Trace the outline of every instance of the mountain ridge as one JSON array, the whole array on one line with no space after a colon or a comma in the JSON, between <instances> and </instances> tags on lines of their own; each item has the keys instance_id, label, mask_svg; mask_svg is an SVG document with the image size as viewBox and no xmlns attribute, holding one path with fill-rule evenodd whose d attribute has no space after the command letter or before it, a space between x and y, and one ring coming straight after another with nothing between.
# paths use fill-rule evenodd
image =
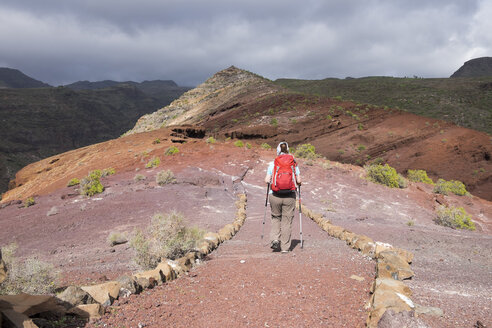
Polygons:
<instances>
[{"instance_id":1,"label":"mountain ridge","mask_svg":"<svg viewBox=\"0 0 492 328\"><path fill-rule=\"evenodd\" d=\"M19 70L5 67L0 67L0 88L38 88L51 87L50 85L43 82L30 77L23 73Z\"/></svg>"},{"instance_id":2,"label":"mountain ridge","mask_svg":"<svg viewBox=\"0 0 492 328\"><path fill-rule=\"evenodd\" d=\"M466 77L492 77L492 57L478 57L480 58L475 58L467 61L455 72L450 76L451 78Z\"/></svg>"}]
</instances>

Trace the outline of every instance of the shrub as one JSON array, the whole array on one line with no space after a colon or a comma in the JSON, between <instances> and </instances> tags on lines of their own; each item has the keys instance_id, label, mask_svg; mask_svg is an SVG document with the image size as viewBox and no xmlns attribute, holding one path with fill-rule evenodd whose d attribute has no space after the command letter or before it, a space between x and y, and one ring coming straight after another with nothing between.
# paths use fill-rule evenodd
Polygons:
<instances>
[{"instance_id":1,"label":"shrub","mask_svg":"<svg viewBox=\"0 0 492 328\"><path fill-rule=\"evenodd\" d=\"M68 188L69 187L73 186L78 185L80 184L80 180L77 178L72 178L67 184Z\"/></svg>"},{"instance_id":2,"label":"shrub","mask_svg":"<svg viewBox=\"0 0 492 328\"><path fill-rule=\"evenodd\" d=\"M424 170L408 170L407 176L408 180L415 182L422 182L428 184L434 185L434 183L427 175L426 171Z\"/></svg>"},{"instance_id":3,"label":"shrub","mask_svg":"<svg viewBox=\"0 0 492 328\"><path fill-rule=\"evenodd\" d=\"M173 155L179 153L179 149L178 148L174 146L170 146L170 147L166 149L165 154L167 156Z\"/></svg>"},{"instance_id":4,"label":"shrub","mask_svg":"<svg viewBox=\"0 0 492 328\"><path fill-rule=\"evenodd\" d=\"M160 214L155 214L152 218L150 227L145 231L137 230L130 243L131 247L137 252L135 259L137 264L145 268L154 268L163 258L175 259L180 257L196 247L196 242L202 238L204 233L201 229L194 227L188 228L183 223L183 215L177 212L172 212L166 215Z\"/></svg>"},{"instance_id":5,"label":"shrub","mask_svg":"<svg viewBox=\"0 0 492 328\"><path fill-rule=\"evenodd\" d=\"M156 139L151 143L156 144L160 144L161 142L162 141L158 138Z\"/></svg>"},{"instance_id":6,"label":"shrub","mask_svg":"<svg viewBox=\"0 0 492 328\"><path fill-rule=\"evenodd\" d=\"M278 120L275 118L273 118L270 120L270 124L275 127L278 126Z\"/></svg>"},{"instance_id":7,"label":"shrub","mask_svg":"<svg viewBox=\"0 0 492 328\"><path fill-rule=\"evenodd\" d=\"M363 129L364 131L364 127L362 123L359 123L358 126L358 130L362 131Z\"/></svg>"},{"instance_id":8,"label":"shrub","mask_svg":"<svg viewBox=\"0 0 492 328\"><path fill-rule=\"evenodd\" d=\"M272 149L271 148L271 146L269 144L265 143L264 142L261 146L261 148L268 150Z\"/></svg>"},{"instance_id":9,"label":"shrub","mask_svg":"<svg viewBox=\"0 0 492 328\"><path fill-rule=\"evenodd\" d=\"M113 168L105 168L107 169L103 169L101 173L101 177L105 177L110 175L114 175L116 172L117 171Z\"/></svg>"},{"instance_id":10,"label":"shrub","mask_svg":"<svg viewBox=\"0 0 492 328\"><path fill-rule=\"evenodd\" d=\"M26 208L31 206L35 204L36 204L36 203L33 197L31 197L27 198L24 202L24 207Z\"/></svg>"},{"instance_id":11,"label":"shrub","mask_svg":"<svg viewBox=\"0 0 492 328\"><path fill-rule=\"evenodd\" d=\"M462 207L448 207L441 205L437 210L437 216L434 220L437 224L455 229L462 229L475 230L475 225L470 216Z\"/></svg>"},{"instance_id":12,"label":"shrub","mask_svg":"<svg viewBox=\"0 0 492 328\"><path fill-rule=\"evenodd\" d=\"M406 188L406 182L403 177L396 172L396 170L387 164L383 165L377 164L372 164L365 167L366 172L368 177L370 181L381 184L385 185L392 188Z\"/></svg>"},{"instance_id":13,"label":"shrub","mask_svg":"<svg viewBox=\"0 0 492 328\"><path fill-rule=\"evenodd\" d=\"M253 146L249 143L246 143L246 147L247 149L251 149L252 147Z\"/></svg>"},{"instance_id":14,"label":"shrub","mask_svg":"<svg viewBox=\"0 0 492 328\"><path fill-rule=\"evenodd\" d=\"M104 186L101 184L100 179L103 173L99 170L94 170L89 173L87 177L83 178L80 183L80 193L83 195L89 196L90 197L98 193L100 193L104 191Z\"/></svg>"},{"instance_id":15,"label":"shrub","mask_svg":"<svg viewBox=\"0 0 492 328\"><path fill-rule=\"evenodd\" d=\"M145 168L153 168L159 166L160 162L160 158L158 157L153 157L145 166Z\"/></svg>"},{"instance_id":16,"label":"shrub","mask_svg":"<svg viewBox=\"0 0 492 328\"><path fill-rule=\"evenodd\" d=\"M210 137L206 139L206 143L211 144L212 144L216 143L216 139L214 137L210 136Z\"/></svg>"},{"instance_id":17,"label":"shrub","mask_svg":"<svg viewBox=\"0 0 492 328\"><path fill-rule=\"evenodd\" d=\"M156 176L156 183L161 186L172 183L176 182L175 176L171 170L164 170L159 172L158 172Z\"/></svg>"},{"instance_id":18,"label":"shrub","mask_svg":"<svg viewBox=\"0 0 492 328\"><path fill-rule=\"evenodd\" d=\"M309 160L313 160L319 157L315 152L315 148L313 145L309 144L302 144L297 147L295 151L295 156L302 158L308 159Z\"/></svg>"},{"instance_id":19,"label":"shrub","mask_svg":"<svg viewBox=\"0 0 492 328\"><path fill-rule=\"evenodd\" d=\"M460 196L467 195L468 193L465 186L461 181L453 180L447 181L443 179L439 179L437 183L434 188L434 192L439 194L448 195L449 193L453 193Z\"/></svg>"},{"instance_id":20,"label":"shrub","mask_svg":"<svg viewBox=\"0 0 492 328\"><path fill-rule=\"evenodd\" d=\"M363 145L359 145L357 148L357 152L358 150L359 152L364 150L367 148Z\"/></svg>"},{"instance_id":21,"label":"shrub","mask_svg":"<svg viewBox=\"0 0 492 328\"><path fill-rule=\"evenodd\" d=\"M7 277L5 281L0 284L0 294L18 294L22 293L35 294L44 294L54 292L58 278L58 273L51 264L33 258L29 258L24 261L19 260L14 256L17 248L17 244L11 244L2 249L2 256L7 268Z\"/></svg>"},{"instance_id":22,"label":"shrub","mask_svg":"<svg viewBox=\"0 0 492 328\"><path fill-rule=\"evenodd\" d=\"M243 147L244 145L244 143L240 140L236 140L238 141L234 142L234 145L238 147Z\"/></svg>"},{"instance_id":23,"label":"shrub","mask_svg":"<svg viewBox=\"0 0 492 328\"><path fill-rule=\"evenodd\" d=\"M146 178L144 175L140 174L136 174L134 177L134 181L137 182L147 179Z\"/></svg>"}]
</instances>

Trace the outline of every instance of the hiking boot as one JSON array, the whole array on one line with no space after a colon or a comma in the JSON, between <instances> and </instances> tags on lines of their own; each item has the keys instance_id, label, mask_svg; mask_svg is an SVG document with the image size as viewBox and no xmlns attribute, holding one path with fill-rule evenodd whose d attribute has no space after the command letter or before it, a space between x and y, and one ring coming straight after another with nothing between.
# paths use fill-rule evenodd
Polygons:
<instances>
[{"instance_id":1,"label":"hiking boot","mask_svg":"<svg viewBox=\"0 0 492 328\"><path fill-rule=\"evenodd\" d=\"M271 249L275 250L273 251L278 251L280 248L280 242L277 240L275 240L271 242Z\"/></svg>"}]
</instances>

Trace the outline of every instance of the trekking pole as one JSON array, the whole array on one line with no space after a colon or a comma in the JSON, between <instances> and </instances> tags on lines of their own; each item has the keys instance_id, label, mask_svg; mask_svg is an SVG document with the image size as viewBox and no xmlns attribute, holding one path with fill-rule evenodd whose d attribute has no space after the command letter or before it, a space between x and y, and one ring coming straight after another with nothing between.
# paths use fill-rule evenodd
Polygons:
<instances>
[{"instance_id":1,"label":"trekking pole","mask_svg":"<svg viewBox=\"0 0 492 328\"><path fill-rule=\"evenodd\" d=\"M303 242L302 227L302 219L301 215L302 211L301 204L301 186L298 186L299 198L299 211L300 229L300 246L302 250L303 246Z\"/></svg>"},{"instance_id":2,"label":"trekking pole","mask_svg":"<svg viewBox=\"0 0 492 328\"><path fill-rule=\"evenodd\" d=\"M262 240L264 235L264 231L266 216L267 210L268 198L270 187L270 183L268 183L267 186L267 190L265 204L265 209L263 221L262 226L262 231L261 238Z\"/></svg>"}]
</instances>

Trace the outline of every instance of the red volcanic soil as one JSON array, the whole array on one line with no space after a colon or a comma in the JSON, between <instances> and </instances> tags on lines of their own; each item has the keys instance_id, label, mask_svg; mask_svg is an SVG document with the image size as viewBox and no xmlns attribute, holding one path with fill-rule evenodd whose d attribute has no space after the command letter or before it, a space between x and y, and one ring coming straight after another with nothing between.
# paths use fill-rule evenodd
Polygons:
<instances>
[{"instance_id":1,"label":"red volcanic soil","mask_svg":"<svg viewBox=\"0 0 492 328\"><path fill-rule=\"evenodd\" d=\"M114 231L131 233L135 227L145 228L154 213L176 210L184 213L186 222L214 232L234 220L236 194L245 192L248 198L246 223L235 237L221 246L187 275L138 295L117 301L99 321L88 323L88 327L104 326L161 327L166 324L179 327L190 326L300 326L362 327L367 317L365 306L369 298L369 287L373 280L375 263L338 240L331 238L313 223L303 217L304 250L295 242L292 252L286 254L272 253L268 246L268 238L260 239L264 209L265 186L263 180L267 164L274 156L274 151L262 150L258 143L252 142L251 149L234 147L232 140L208 145L201 139L185 138L175 131L165 129L129 136L58 155L28 166L18 174L18 187L5 195L0 213L0 244L18 243L20 258L34 256L51 263L62 272L62 284L89 284L139 270L132 261L133 251L127 244L110 247L107 242L108 235ZM442 308L443 317L423 315L413 321L429 327L471 327L479 320L487 326L492 323L490 291L492 287L490 276L492 235L492 203L474 196L435 196L430 186L412 182L406 189L392 189L366 181L363 168L319 159L309 163L301 159L299 163L303 178L302 199L304 205L330 219L333 223L376 240L409 250L416 255L412 266L415 276L407 283L413 291L412 300L418 304ZM464 207L478 226L476 231L453 230L434 224L435 210L439 203ZM70 178L85 176L89 170L115 167L117 174L101 179L107 190L90 198L78 195L74 187L65 187ZM172 169L177 179L177 184L157 186L154 176L163 169ZM15 201L35 194L36 205L24 208ZM154 156L159 156L162 162L158 168L145 169L145 164ZM171 144L179 147L179 154L165 157L164 152ZM296 212L293 239L299 240L298 216ZM142 174L147 178L139 182L134 181L135 174ZM47 216L54 206L59 214ZM363 281L351 279L352 275L363 277ZM265 236L270 228L267 221Z\"/></svg>"}]
</instances>

